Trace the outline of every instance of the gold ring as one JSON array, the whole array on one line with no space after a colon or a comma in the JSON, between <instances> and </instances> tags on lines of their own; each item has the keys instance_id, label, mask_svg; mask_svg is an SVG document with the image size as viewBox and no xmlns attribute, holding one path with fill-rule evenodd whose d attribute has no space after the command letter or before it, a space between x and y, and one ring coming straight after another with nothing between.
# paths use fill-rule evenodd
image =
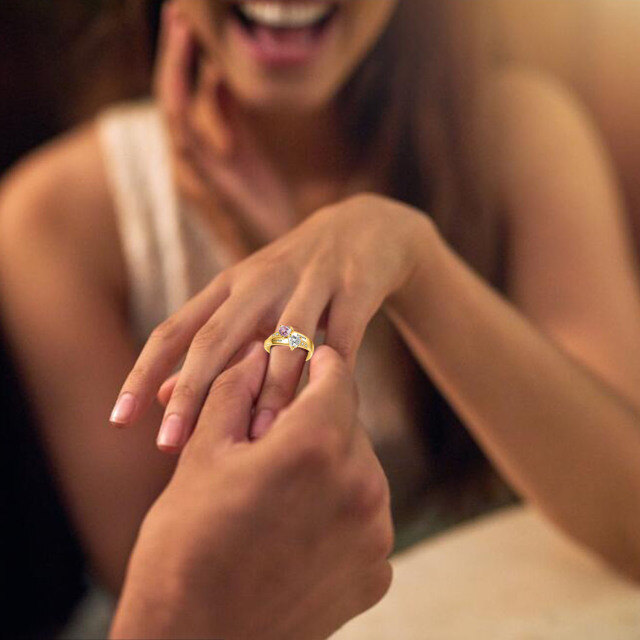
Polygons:
<instances>
[{"instance_id":1,"label":"gold ring","mask_svg":"<svg viewBox=\"0 0 640 640\"><path fill-rule=\"evenodd\" d=\"M288 325L281 325L275 333L265 340L264 345L265 350L270 354L271 346L278 345L288 346L292 352L295 348L300 348L309 351L305 361L309 360L313 354L314 350L314 343L310 338Z\"/></svg>"}]
</instances>

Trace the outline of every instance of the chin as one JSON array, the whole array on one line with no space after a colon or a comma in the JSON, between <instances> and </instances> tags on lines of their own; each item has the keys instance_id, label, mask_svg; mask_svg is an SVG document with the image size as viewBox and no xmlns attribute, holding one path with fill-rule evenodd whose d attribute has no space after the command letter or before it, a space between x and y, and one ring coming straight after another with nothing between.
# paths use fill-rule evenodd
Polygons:
<instances>
[{"instance_id":1,"label":"chin","mask_svg":"<svg viewBox=\"0 0 640 640\"><path fill-rule=\"evenodd\" d=\"M315 111L321 109L330 103L335 94L331 87L323 87L316 82L286 83L263 81L248 82L246 78L236 83L230 78L230 85L234 95L244 104L253 109L289 111L294 112Z\"/></svg>"}]
</instances>

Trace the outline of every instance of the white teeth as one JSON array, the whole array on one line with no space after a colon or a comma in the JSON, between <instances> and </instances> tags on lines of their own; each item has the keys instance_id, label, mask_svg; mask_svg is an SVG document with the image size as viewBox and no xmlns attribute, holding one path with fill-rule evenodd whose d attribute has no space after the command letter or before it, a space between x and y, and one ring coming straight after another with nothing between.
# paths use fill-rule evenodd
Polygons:
<instances>
[{"instance_id":1,"label":"white teeth","mask_svg":"<svg viewBox=\"0 0 640 640\"><path fill-rule=\"evenodd\" d=\"M301 28L313 25L327 17L333 8L333 4L328 2L284 2L276 0L254 0L239 3L238 7L245 17L256 23L269 27L278 28Z\"/></svg>"}]
</instances>

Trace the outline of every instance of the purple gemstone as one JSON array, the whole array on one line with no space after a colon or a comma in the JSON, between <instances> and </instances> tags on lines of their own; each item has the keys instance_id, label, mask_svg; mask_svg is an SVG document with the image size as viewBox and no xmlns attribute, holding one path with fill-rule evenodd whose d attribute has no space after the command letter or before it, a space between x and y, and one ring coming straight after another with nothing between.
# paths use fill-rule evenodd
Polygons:
<instances>
[{"instance_id":1,"label":"purple gemstone","mask_svg":"<svg viewBox=\"0 0 640 640\"><path fill-rule=\"evenodd\" d=\"M287 337L290 333L292 328L285 325L281 325L278 330L278 333L283 337Z\"/></svg>"}]
</instances>

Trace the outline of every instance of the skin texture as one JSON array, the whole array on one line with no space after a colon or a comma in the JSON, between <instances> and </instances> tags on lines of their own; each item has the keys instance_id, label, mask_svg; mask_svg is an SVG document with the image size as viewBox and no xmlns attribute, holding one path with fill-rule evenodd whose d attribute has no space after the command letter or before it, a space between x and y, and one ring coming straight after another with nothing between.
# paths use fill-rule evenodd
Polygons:
<instances>
[{"instance_id":1,"label":"skin texture","mask_svg":"<svg viewBox=\"0 0 640 640\"><path fill-rule=\"evenodd\" d=\"M128 578L111 633L112 638L225 638L239 640L252 638L313 640L327 637L349 620L378 602L390 586L392 570L387 558L394 542L386 477L357 418L357 396L354 382L343 360L328 347L320 347L311 367L310 383L278 419L277 427L257 444L247 439L252 406L259 392L268 357L257 341L243 358L216 379L199 419L198 427L184 451L171 482L146 517L129 566ZM183 500L192 495L187 510Z\"/></svg>"},{"instance_id":2,"label":"skin texture","mask_svg":"<svg viewBox=\"0 0 640 640\"><path fill-rule=\"evenodd\" d=\"M424 217L425 243L415 255L415 272L389 301L388 310L426 368L440 382L488 453L527 498L535 501L561 526L623 570L638 575L640 563L637 538L640 491L637 412L640 404L640 350L637 264L627 236L625 214L604 147L583 108L566 92L544 78L514 70L498 78L488 91L505 115L502 137L505 162L496 179L511 226L508 300L497 297L445 248ZM6 177L0 189L0 260L3 315L40 418L44 439L72 516L100 578L117 592L140 522L169 477L175 462L154 450L153 439L162 414L155 407L138 419L136 427L122 432L103 428L115 397L138 356L128 330L124 300L127 284L112 208L95 132L88 126L58 140L26 159ZM344 187L328 170L312 182L309 157L323 161L338 147L308 133L303 149L283 144L282 160L268 143L276 132L306 121L279 122L266 118L270 128L260 129L260 140L287 183L297 216L337 203ZM385 219L390 202L367 197L372 221L369 233L383 236L388 230L373 222ZM234 218L215 198L207 211L214 227ZM243 232L232 233L240 252L250 250ZM247 129L263 121L246 112ZM162 381L159 377L147 390L151 396Z\"/></svg>"}]
</instances>

